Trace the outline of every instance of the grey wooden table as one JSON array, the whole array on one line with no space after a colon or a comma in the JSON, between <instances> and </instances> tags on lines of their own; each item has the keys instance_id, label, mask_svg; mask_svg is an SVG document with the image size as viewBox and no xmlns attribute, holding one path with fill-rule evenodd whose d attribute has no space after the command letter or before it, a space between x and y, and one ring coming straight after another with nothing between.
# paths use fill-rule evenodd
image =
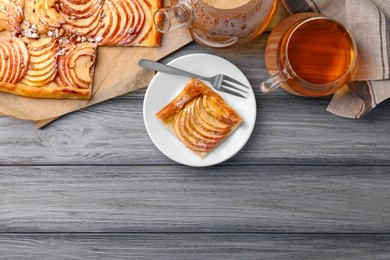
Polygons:
<instances>
[{"instance_id":1,"label":"grey wooden table","mask_svg":"<svg viewBox=\"0 0 390 260\"><path fill-rule=\"evenodd\" d=\"M243 150L230 160L218 166L201 169L178 165L167 158L156 149L148 137L143 123L142 112L144 89L69 115L38 131L31 123L4 117L0 118L0 259L208 259L390 259L390 102L385 102L362 120L350 120L336 117L326 112L327 99L311 99L294 97L281 91L268 95L261 95L256 87L258 117L253 135ZM234 49L215 50L192 44L165 59L164 63L188 53L211 53L230 60L242 70L254 86L268 76L263 63L266 34L247 46Z\"/></svg>"}]
</instances>

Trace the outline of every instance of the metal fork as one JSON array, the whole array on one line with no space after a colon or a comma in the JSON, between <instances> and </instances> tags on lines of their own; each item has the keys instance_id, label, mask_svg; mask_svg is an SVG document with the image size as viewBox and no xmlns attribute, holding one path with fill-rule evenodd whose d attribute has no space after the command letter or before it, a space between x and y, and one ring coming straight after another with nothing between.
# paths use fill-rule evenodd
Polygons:
<instances>
[{"instance_id":1,"label":"metal fork","mask_svg":"<svg viewBox=\"0 0 390 260\"><path fill-rule=\"evenodd\" d=\"M189 77L207 81L210 82L213 87L219 91L234 95L239 97L246 98L242 93L249 94L245 90L231 84L232 83L236 84L247 89L250 88L249 87L230 77L226 75L222 74L218 74L212 77L205 77L201 76L185 71L178 69L174 67L153 61L144 59L141 59L138 64L142 67L146 69L167 73Z\"/></svg>"}]
</instances>

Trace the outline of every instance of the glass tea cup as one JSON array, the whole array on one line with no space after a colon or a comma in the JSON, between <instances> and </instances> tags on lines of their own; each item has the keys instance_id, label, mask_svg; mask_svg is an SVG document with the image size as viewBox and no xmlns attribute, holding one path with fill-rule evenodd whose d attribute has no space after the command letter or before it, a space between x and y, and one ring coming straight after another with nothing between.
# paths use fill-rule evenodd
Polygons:
<instances>
[{"instance_id":1,"label":"glass tea cup","mask_svg":"<svg viewBox=\"0 0 390 260\"><path fill-rule=\"evenodd\" d=\"M277 58L279 63L280 71L260 85L260 90L264 93L268 93L285 84L294 92L303 96L317 97L332 94L349 82L357 64L358 51L356 43L351 33L342 24L335 20L319 15L314 15L297 21L290 26L283 32L278 48L268 48L277 50Z\"/></svg>"}]
</instances>

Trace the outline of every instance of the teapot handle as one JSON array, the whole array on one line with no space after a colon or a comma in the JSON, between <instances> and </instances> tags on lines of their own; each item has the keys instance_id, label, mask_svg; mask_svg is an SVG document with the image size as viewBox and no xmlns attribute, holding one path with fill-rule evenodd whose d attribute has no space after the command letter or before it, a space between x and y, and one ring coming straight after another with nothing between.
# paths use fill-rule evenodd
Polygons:
<instances>
[{"instance_id":1,"label":"teapot handle","mask_svg":"<svg viewBox=\"0 0 390 260\"><path fill-rule=\"evenodd\" d=\"M187 2L182 2L175 5L169 7L163 8L156 10L153 16L153 22L155 27L159 32L164 33L177 29L184 26L188 26L192 23L193 19L193 14L191 6Z\"/></svg>"}]
</instances>

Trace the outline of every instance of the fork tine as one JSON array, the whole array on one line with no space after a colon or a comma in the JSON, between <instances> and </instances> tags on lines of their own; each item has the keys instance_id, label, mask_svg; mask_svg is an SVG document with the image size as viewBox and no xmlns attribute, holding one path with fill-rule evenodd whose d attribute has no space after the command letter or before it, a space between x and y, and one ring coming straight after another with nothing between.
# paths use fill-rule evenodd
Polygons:
<instances>
[{"instance_id":1,"label":"fork tine","mask_svg":"<svg viewBox=\"0 0 390 260\"><path fill-rule=\"evenodd\" d=\"M248 92L237 87L230 84L225 81L222 81L221 85L227 86L228 87L242 92L246 94L248 93Z\"/></svg>"},{"instance_id":2,"label":"fork tine","mask_svg":"<svg viewBox=\"0 0 390 260\"><path fill-rule=\"evenodd\" d=\"M246 97L239 93L233 91L222 86L221 87L219 90L219 91L227 93L233 95L243 98L247 98Z\"/></svg>"},{"instance_id":3,"label":"fork tine","mask_svg":"<svg viewBox=\"0 0 390 260\"><path fill-rule=\"evenodd\" d=\"M249 87L240 82L239 81L232 78L226 75L224 75L223 79L237 84L247 88L249 88Z\"/></svg>"}]
</instances>

